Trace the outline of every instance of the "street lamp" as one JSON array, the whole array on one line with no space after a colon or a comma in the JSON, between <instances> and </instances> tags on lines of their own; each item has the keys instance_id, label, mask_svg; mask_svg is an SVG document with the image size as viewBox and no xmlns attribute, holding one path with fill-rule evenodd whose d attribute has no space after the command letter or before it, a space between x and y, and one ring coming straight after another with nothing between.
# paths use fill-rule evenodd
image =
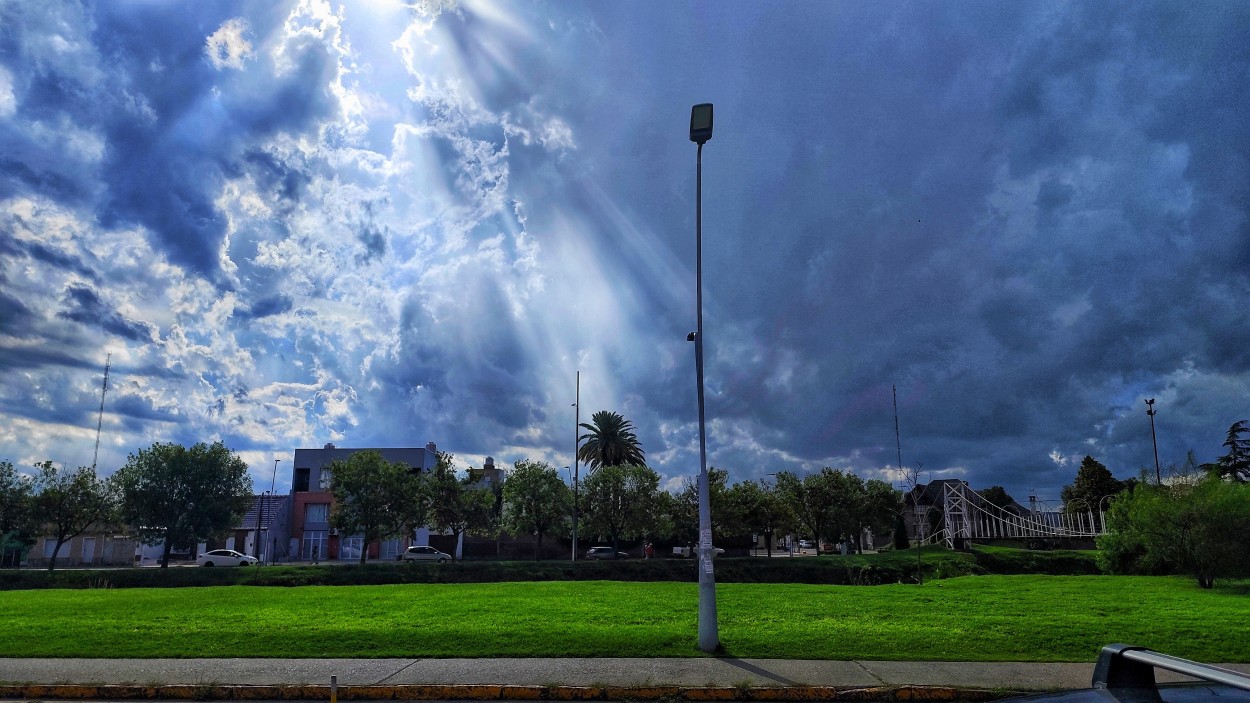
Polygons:
<instances>
[{"instance_id":1,"label":"street lamp","mask_svg":"<svg viewBox=\"0 0 1250 703\"><path fill-rule=\"evenodd\" d=\"M274 459L274 466L273 473L271 477L271 487L268 494L272 497L274 494L274 488L276 481L276 474L278 469L278 465L281 459ZM271 562L272 562L274 556L272 548L268 556ZM266 540L268 537L268 530L266 530ZM259 529L258 527L258 539L259 537ZM262 508L263 510L264 503L262 503Z\"/></svg>"},{"instance_id":2,"label":"street lamp","mask_svg":"<svg viewBox=\"0 0 1250 703\"><path fill-rule=\"evenodd\" d=\"M696 363L700 448L699 502L699 567L698 641L700 649L710 653L719 649L715 588L712 559L710 504L710 491L706 457L702 304L701 243L701 157L704 144L713 136L713 105L708 103L694 105L691 110L689 139L697 144L696 213L696 275L697 327L694 336Z\"/></svg>"},{"instance_id":3,"label":"street lamp","mask_svg":"<svg viewBox=\"0 0 1250 703\"><path fill-rule=\"evenodd\" d=\"M578 481L578 472L579 460L578 453L580 446L580 371L577 371L575 385L575 431L575 443L573 477L572 483L574 500L572 526L572 541L571 560L576 562L578 549L578 536L577 527L579 502Z\"/></svg>"},{"instance_id":4,"label":"street lamp","mask_svg":"<svg viewBox=\"0 0 1250 703\"><path fill-rule=\"evenodd\" d=\"M1146 413L1150 417L1152 433L1152 443L1154 451L1154 456L1156 468L1156 475L1157 485L1161 485L1161 474L1157 449L1157 440L1155 428L1154 416L1156 412L1153 407L1155 399L1146 399L1147 409Z\"/></svg>"}]
</instances>

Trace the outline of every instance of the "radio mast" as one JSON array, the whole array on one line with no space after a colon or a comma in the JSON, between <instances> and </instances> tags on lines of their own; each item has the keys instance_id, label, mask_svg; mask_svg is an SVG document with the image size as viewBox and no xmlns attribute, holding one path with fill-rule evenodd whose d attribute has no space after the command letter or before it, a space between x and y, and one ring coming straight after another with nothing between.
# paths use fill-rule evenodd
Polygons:
<instances>
[{"instance_id":1,"label":"radio mast","mask_svg":"<svg viewBox=\"0 0 1250 703\"><path fill-rule=\"evenodd\" d=\"M97 429L97 435L92 467L93 471L96 469L101 431L102 427L102 417L110 367L111 363L111 352L106 357L106 364L102 386L101 395L101 401L99 411Z\"/></svg>"}]
</instances>

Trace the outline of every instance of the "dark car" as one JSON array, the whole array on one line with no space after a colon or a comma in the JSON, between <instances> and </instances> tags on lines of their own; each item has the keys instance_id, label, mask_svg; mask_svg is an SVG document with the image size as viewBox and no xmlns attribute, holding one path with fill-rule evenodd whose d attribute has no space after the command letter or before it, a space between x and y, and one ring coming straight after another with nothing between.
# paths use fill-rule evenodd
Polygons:
<instances>
[{"instance_id":1,"label":"dark car","mask_svg":"<svg viewBox=\"0 0 1250 703\"><path fill-rule=\"evenodd\" d=\"M591 547L585 554L585 559L611 559L615 558L622 559L627 558L630 556L627 552L621 551L616 551L614 557L612 548L605 546Z\"/></svg>"},{"instance_id":2,"label":"dark car","mask_svg":"<svg viewBox=\"0 0 1250 703\"><path fill-rule=\"evenodd\" d=\"M1012 700L1019 701L1057 703L1212 703L1250 702L1250 675L1174 657L1147 649L1123 644L1112 644L1103 648L1097 661L1090 689L1021 697ZM1160 685L1156 684L1155 669L1161 669L1197 679L1203 682Z\"/></svg>"}]
</instances>

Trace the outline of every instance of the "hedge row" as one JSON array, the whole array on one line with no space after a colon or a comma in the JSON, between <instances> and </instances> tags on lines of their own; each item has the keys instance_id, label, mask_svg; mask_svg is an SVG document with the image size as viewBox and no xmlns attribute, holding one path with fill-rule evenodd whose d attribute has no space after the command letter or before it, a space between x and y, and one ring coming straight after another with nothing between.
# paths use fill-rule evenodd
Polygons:
<instances>
[{"instance_id":1,"label":"hedge row","mask_svg":"<svg viewBox=\"0 0 1250 703\"><path fill-rule=\"evenodd\" d=\"M696 561L661 557L653 560L627 559L616 561L464 561L439 564L377 562L364 565L278 566L227 568L133 568L106 570L0 570L0 590L47 588L152 588L239 585L284 587L318 585L331 586L419 583L465 583L562 580L697 581ZM719 558L716 563L715 579L721 583L799 583L837 585L869 585L915 581L918 568L915 550L864 555L784 558ZM923 553L924 576L928 579L983 574L1024 574L1079 575L1100 573L1093 552L1063 551L1041 552L1011 549L975 549L971 552L955 552L929 547Z\"/></svg>"}]
</instances>

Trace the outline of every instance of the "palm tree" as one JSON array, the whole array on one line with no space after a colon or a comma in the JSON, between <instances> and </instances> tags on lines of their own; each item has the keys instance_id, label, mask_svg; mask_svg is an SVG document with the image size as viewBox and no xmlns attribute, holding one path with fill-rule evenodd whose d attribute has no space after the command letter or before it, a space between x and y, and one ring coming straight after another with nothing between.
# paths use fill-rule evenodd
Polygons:
<instances>
[{"instance_id":1,"label":"palm tree","mask_svg":"<svg viewBox=\"0 0 1250 703\"><path fill-rule=\"evenodd\" d=\"M580 446L577 451L577 457L588 464L592 473L601 466L608 466L632 464L645 466L644 452L634 432L633 424L617 413L608 411L600 411L592 414L592 423L581 423L580 427L589 431L579 437Z\"/></svg>"}]
</instances>

